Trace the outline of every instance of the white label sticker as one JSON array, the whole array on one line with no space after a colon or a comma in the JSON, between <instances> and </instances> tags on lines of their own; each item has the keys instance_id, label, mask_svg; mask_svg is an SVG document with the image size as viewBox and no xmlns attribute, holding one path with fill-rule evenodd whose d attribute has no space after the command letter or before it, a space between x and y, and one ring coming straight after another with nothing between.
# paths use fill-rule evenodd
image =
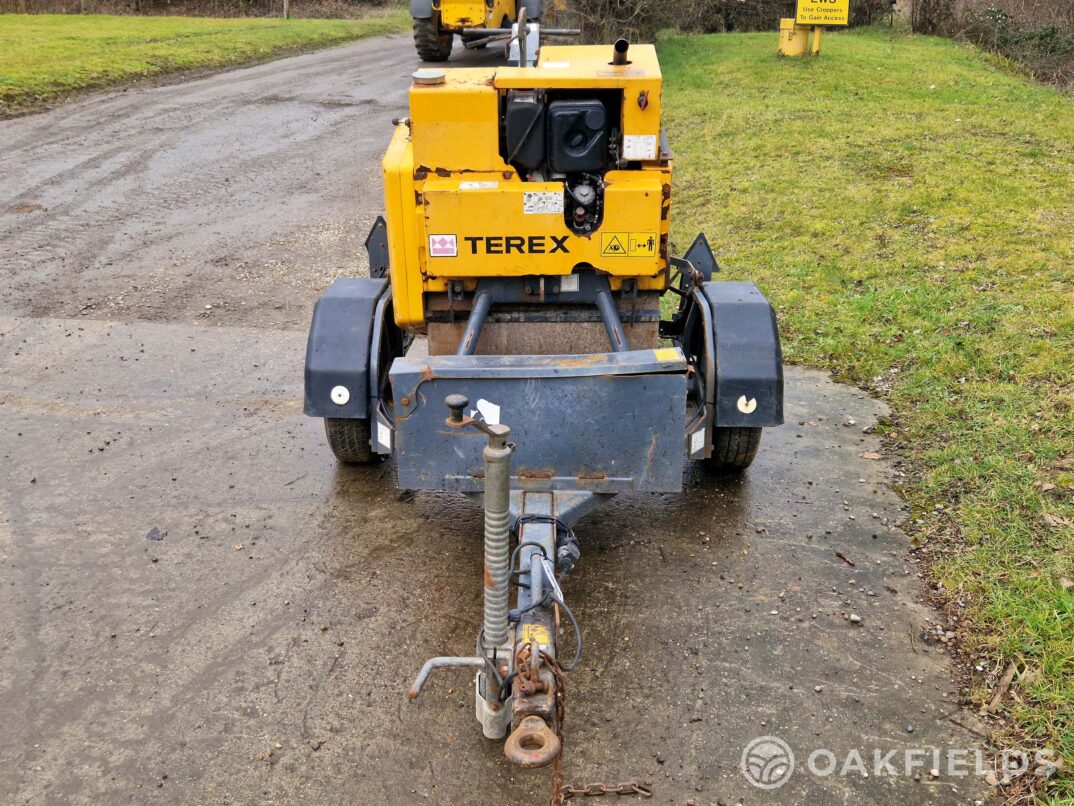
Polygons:
<instances>
[{"instance_id":1,"label":"white label sticker","mask_svg":"<svg viewBox=\"0 0 1074 806\"><path fill-rule=\"evenodd\" d=\"M383 448L389 451L391 450L391 437L392 433L390 428L383 423L378 421L377 426L377 437L379 445Z\"/></svg>"},{"instance_id":2,"label":"white label sticker","mask_svg":"<svg viewBox=\"0 0 1074 806\"><path fill-rule=\"evenodd\" d=\"M482 420L487 424L492 425L496 425L500 424L500 406L483 399L479 399L476 404L476 409L470 410L470 417L473 418L480 414Z\"/></svg>"},{"instance_id":3,"label":"white label sticker","mask_svg":"<svg viewBox=\"0 0 1074 806\"><path fill-rule=\"evenodd\" d=\"M430 257L457 257L457 236L453 234L428 235Z\"/></svg>"},{"instance_id":4,"label":"white label sticker","mask_svg":"<svg viewBox=\"0 0 1074 806\"><path fill-rule=\"evenodd\" d=\"M464 181L459 184L459 190L471 190L492 189L496 189L500 186L498 181Z\"/></svg>"},{"instance_id":5,"label":"white label sticker","mask_svg":"<svg viewBox=\"0 0 1074 806\"><path fill-rule=\"evenodd\" d=\"M562 192L537 191L539 192L524 192L524 214L562 214L564 210L564 197Z\"/></svg>"},{"instance_id":6,"label":"white label sticker","mask_svg":"<svg viewBox=\"0 0 1074 806\"><path fill-rule=\"evenodd\" d=\"M578 292L580 285L580 277L576 273L571 275L563 276L560 281L560 292Z\"/></svg>"},{"instance_id":7,"label":"white label sticker","mask_svg":"<svg viewBox=\"0 0 1074 806\"><path fill-rule=\"evenodd\" d=\"M549 69L568 69L571 63L568 61L551 61L539 63L539 67Z\"/></svg>"},{"instance_id":8,"label":"white label sticker","mask_svg":"<svg viewBox=\"0 0 1074 806\"><path fill-rule=\"evenodd\" d=\"M623 158L629 160L651 160L657 158L657 137L653 135L623 135Z\"/></svg>"},{"instance_id":9,"label":"white label sticker","mask_svg":"<svg viewBox=\"0 0 1074 806\"><path fill-rule=\"evenodd\" d=\"M703 428L691 434L690 441L690 449L691 457L703 452L705 445L705 429Z\"/></svg>"}]
</instances>

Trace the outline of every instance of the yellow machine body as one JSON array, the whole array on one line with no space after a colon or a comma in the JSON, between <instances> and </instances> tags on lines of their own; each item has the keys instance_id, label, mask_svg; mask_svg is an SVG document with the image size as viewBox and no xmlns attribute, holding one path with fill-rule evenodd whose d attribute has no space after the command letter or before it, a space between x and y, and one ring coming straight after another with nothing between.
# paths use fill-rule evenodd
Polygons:
<instances>
[{"instance_id":1,"label":"yellow machine body","mask_svg":"<svg viewBox=\"0 0 1074 806\"><path fill-rule=\"evenodd\" d=\"M668 221L671 187L671 159L661 141L661 72L654 47L642 45L631 47L629 64L612 65L608 46L543 47L535 67L466 68L446 70L442 84L414 84L410 91L410 119L397 126L383 163L392 293L396 321L401 327L420 330L425 325L428 295L446 292L451 282L470 292L481 278L568 275L582 268L606 275L613 290L619 290L627 280L638 291L664 291L668 282ZM506 97L513 91L547 93L551 97L574 97L596 92L615 101L618 117L609 123L616 161L602 174L602 217L594 231L579 233L569 226L570 201L565 177L546 172L539 176L525 175L505 157L503 119Z\"/></svg>"},{"instance_id":2,"label":"yellow machine body","mask_svg":"<svg viewBox=\"0 0 1074 806\"><path fill-rule=\"evenodd\" d=\"M464 28L476 28L480 27L499 28L505 20L514 22L516 9L514 0L493 0L491 6L480 0L441 0L433 5L433 9L439 11L441 27L446 30L456 30Z\"/></svg>"}]
</instances>

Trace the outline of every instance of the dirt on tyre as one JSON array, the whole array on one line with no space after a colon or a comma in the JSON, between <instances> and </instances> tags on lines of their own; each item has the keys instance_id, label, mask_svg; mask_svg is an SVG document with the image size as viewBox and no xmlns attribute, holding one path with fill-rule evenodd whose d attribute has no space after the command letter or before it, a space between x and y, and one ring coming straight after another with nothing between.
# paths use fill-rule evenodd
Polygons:
<instances>
[{"instance_id":1,"label":"dirt on tyre","mask_svg":"<svg viewBox=\"0 0 1074 806\"><path fill-rule=\"evenodd\" d=\"M327 439L330 447L339 461L346 464L370 464L380 457L372 451L370 441L371 435L369 419L345 419L325 418L324 422Z\"/></svg>"},{"instance_id":2,"label":"dirt on tyre","mask_svg":"<svg viewBox=\"0 0 1074 806\"><path fill-rule=\"evenodd\" d=\"M718 472L740 472L748 468L753 461L759 448L762 429L745 427L714 428L714 434L711 457L706 460L706 466Z\"/></svg>"},{"instance_id":3,"label":"dirt on tyre","mask_svg":"<svg viewBox=\"0 0 1074 806\"><path fill-rule=\"evenodd\" d=\"M439 23L439 16L435 14L427 19L413 18L413 31L416 50L421 60L429 62L442 62L447 60L452 50L453 33L441 31Z\"/></svg>"}]
</instances>

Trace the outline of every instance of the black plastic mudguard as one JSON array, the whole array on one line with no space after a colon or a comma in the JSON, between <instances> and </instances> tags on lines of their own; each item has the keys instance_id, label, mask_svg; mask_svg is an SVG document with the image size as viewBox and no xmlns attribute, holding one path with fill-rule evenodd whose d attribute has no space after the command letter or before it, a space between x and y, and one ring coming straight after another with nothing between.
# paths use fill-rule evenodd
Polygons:
<instances>
[{"instance_id":1,"label":"black plastic mudguard","mask_svg":"<svg viewBox=\"0 0 1074 806\"><path fill-rule=\"evenodd\" d=\"M783 424L783 369L781 347L775 313L769 302L752 282L705 282L702 291L710 307L714 334L715 374L714 426L719 427L767 427Z\"/></svg>"},{"instance_id":2,"label":"black plastic mudguard","mask_svg":"<svg viewBox=\"0 0 1074 806\"><path fill-rule=\"evenodd\" d=\"M378 301L389 289L388 279L380 278L350 278L337 280L326 291L315 306L308 339L305 369L305 388L304 411L309 416L349 419L365 419L370 417L370 354ZM333 400L332 392L337 386L347 389L347 401L341 405Z\"/></svg>"}]
</instances>

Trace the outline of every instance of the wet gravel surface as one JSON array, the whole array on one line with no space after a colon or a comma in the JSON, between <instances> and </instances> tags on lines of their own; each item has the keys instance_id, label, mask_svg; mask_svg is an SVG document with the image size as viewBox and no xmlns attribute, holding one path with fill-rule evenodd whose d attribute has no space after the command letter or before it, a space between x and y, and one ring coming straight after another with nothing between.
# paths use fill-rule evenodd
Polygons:
<instances>
[{"instance_id":1,"label":"wet gravel surface","mask_svg":"<svg viewBox=\"0 0 1074 806\"><path fill-rule=\"evenodd\" d=\"M318 423L301 416L303 333L316 294L335 277L360 270L359 247L379 205L379 161L391 118L402 113L413 53L406 37L365 42L192 82L91 98L42 115L0 123L6 147L0 161L0 437L0 661L0 802L191 802L538 803L547 797L548 772L517 772L477 729L469 673L440 673L416 705L404 693L426 656L471 652L481 605L480 508L463 496L401 493L391 463L364 469L340 468L331 458ZM573 782L650 778L659 803L970 803L984 795L972 778L930 774L931 759L909 774L873 774L873 750L975 748L974 719L960 707L944 650L918 637L939 616L920 602L924 589L897 525L903 514L877 440L863 430L885 413L881 404L816 372L791 368L788 377L788 424L767 434L758 461L741 480L689 469L682 495L621 497L579 523L583 560L565 588L586 633L584 662L569 676L564 776ZM765 734L784 739L799 759L786 785L766 792L750 785L738 767L746 743ZM816 748L860 753L870 774L810 775L804 760Z\"/></svg>"}]
</instances>

